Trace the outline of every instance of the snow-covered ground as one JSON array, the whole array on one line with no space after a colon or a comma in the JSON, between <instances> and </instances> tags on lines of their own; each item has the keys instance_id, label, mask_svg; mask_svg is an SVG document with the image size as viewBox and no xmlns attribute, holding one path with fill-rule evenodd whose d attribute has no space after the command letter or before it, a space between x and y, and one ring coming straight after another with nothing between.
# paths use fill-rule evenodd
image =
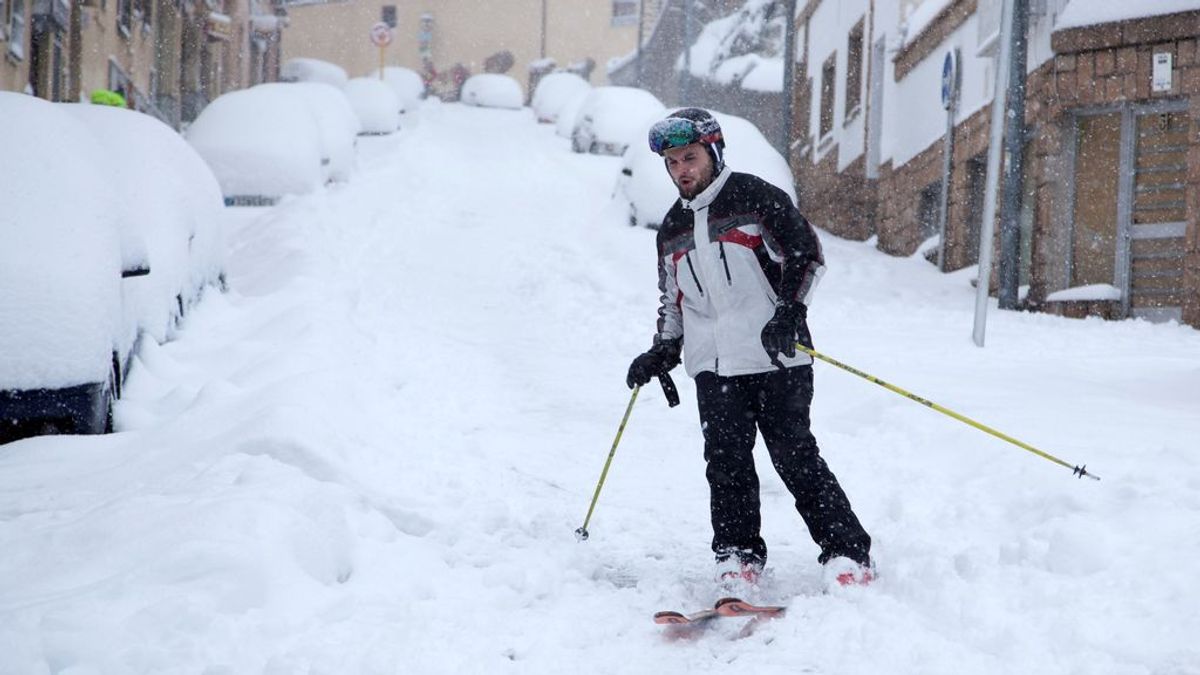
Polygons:
<instances>
[{"instance_id":1,"label":"snow-covered ground","mask_svg":"<svg viewBox=\"0 0 1200 675\"><path fill-rule=\"evenodd\" d=\"M772 578L762 596L792 605L789 614L739 641L731 620L696 642L667 642L649 618L659 608L696 609L712 600L707 496L692 382L676 373L685 405L669 410L656 386L639 396L584 543L574 540L630 393L622 383L629 360L650 344L656 297L652 231L627 228L607 206L620 159L574 154L549 125L536 126L530 113L431 103L396 136L360 140L360 172L348 183L260 210L231 210L229 294L212 294L189 316L178 341L144 350L118 411L119 435L30 439L0 449L0 673L694 673L1086 673L1184 675L1200 673L1200 582L1195 578L1200 551L1200 332L1173 325L1087 321L992 311L984 350L969 340L974 294L964 273L940 276L924 260L887 258L868 245L824 237L829 269L809 316L820 350L1100 474L1096 483L839 370L818 363L814 424L824 452L872 535L881 577L872 587L821 594L816 550L768 463L760 465Z\"/></svg>"}]
</instances>

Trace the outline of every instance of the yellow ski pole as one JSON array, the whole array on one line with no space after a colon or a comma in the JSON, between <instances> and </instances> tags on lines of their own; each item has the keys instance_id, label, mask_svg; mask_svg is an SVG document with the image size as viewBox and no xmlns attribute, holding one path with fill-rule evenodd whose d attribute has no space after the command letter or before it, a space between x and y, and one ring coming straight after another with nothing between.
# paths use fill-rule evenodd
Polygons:
<instances>
[{"instance_id":1,"label":"yellow ski pole","mask_svg":"<svg viewBox=\"0 0 1200 675\"><path fill-rule=\"evenodd\" d=\"M813 357L829 363L900 395L921 404L1025 450L1064 467L1071 469L1074 475L1081 478L1086 476L1094 480L1101 480L1098 476L1087 471L1085 466L1074 466L1052 455L956 412L845 364L798 343L797 348Z\"/></svg>"},{"instance_id":2,"label":"yellow ski pole","mask_svg":"<svg viewBox=\"0 0 1200 675\"><path fill-rule=\"evenodd\" d=\"M590 537L587 529L600 493L606 478L616 450L641 387L639 385L634 387L628 404L620 424L601 474L585 518L584 524L575 531L576 538L580 541L585 541Z\"/></svg>"}]
</instances>

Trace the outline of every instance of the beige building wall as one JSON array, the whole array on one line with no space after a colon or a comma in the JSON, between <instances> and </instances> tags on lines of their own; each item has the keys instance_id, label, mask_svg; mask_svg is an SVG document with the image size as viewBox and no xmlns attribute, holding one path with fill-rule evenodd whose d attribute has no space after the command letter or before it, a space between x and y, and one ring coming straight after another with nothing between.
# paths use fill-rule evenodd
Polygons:
<instances>
[{"instance_id":1,"label":"beige building wall","mask_svg":"<svg viewBox=\"0 0 1200 675\"><path fill-rule=\"evenodd\" d=\"M367 74L380 66L380 51L369 42L369 28L381 20L384 5L395 6L397 23L392 44L383 52L386 64L423 71L418 36L423 14L432 16L431 60L436 70L443 73L459 62L473 74L483 72L486 58L505 49L512 53L515 65L508 72L525 86L529 64L546 56L562 67L590 58L597 64L592 76L593 84L606 84L605 65L609 59L626 55L636 49L637 23L613 24L613 0L506 0L502 2L481 2L477 0L349 0L339 2L288 6L289 23L283 38L282 58L308 57L326 60L344 67L351 77ZM543 54L543 5L545 9L545 49Z\"/></svg>"},{"instance_id":2,"label":"beige building wall","mask_svg":"<svg viewBox=\"0 0 1200 675\"><path fill-rule=\"evenodd\" d=\"M140 13L131 12L126 26L118 23L117 0L108 0L102 4L96 1L82 7L80 39L81 55L77 96L88 97L93 90L119 88L120 82L110 82L110 64L138 90L144 94L149 90L154 54L154 38L153 25L145 22Z\"/></svg>"},{"instance_id":3,"label":"beige building wall","mask_svg":"<svg viewBox=\"0 0 1200 675\"><path fill-rule=\"evenodd\" d=\"M29 80L30 40L30 32L26 22L28 16L27 3L31 0L5 0L0 11L0 90L24 92ZM11 34L11 18L14 14L18 16L20 37Z\"/></svg>"}]
</instances>

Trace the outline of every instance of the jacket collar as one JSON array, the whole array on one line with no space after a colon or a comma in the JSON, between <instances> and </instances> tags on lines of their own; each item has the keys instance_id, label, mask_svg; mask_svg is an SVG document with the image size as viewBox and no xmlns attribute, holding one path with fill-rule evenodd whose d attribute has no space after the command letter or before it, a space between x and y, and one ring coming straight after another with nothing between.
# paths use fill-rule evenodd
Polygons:
<instances>
[{"instance_id":1,"label":"jacket collar","mask_svg":"<svg viewBox=\"0 0 1200 675\"><path fill-rule=\"evenodd\" d=\"M691 200L680 198L683 208L694 211L708 207L715 199L732 173L727 165L716 177L708 187Z\"/></svg>"}]
</instances>

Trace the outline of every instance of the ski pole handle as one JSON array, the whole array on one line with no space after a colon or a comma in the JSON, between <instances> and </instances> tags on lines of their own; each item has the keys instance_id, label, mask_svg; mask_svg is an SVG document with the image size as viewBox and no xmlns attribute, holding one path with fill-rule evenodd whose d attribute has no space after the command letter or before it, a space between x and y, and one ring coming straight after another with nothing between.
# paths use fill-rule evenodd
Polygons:
<instances>
[{"instance_id":1,"label":"ski pole handle","mask_svg":"<svg viewBox=\"0 0 1200 675\"><path fill-rule=\"evenodd\" d=\"M664 373L658 376L665 396L667 400L669 407L674 407L680 404L680 398L675 384L669 373Z\"/></svg>"}]
</instances>

